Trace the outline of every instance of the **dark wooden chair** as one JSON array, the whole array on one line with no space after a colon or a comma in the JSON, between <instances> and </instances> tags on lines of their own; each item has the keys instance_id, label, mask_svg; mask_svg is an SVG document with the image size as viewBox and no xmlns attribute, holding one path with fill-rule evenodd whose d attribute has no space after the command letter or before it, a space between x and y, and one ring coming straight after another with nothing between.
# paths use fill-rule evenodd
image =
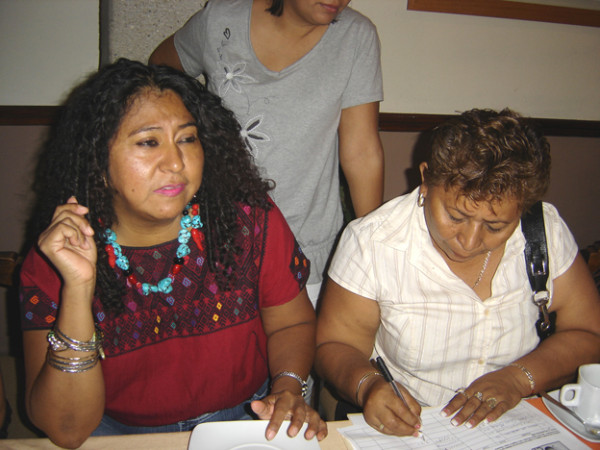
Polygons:
<instances>
[{"instance_id":1,"label":"dark wooden chair","mask_svg":"<svg viewBox=\"0 0 600 450\"><path fill-rule=\"evenodd\" d=\"M21 259L17 252L9 251L0 251L0 286L9 287L13 286L15 283L16 270L20 263L21 263Z\"/></svg>"}]
</instances>

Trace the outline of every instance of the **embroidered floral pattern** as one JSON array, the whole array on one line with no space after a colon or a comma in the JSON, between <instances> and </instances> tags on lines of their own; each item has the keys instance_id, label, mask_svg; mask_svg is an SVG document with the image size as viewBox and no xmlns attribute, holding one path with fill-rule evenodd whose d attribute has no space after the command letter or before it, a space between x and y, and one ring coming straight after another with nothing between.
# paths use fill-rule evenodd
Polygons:
<instances>
[{"instance_id":1,"label":"embroidered floral pattern","mask_svg":"<svg viewBox=\"0 0 600 450\"><path fill-rule=\"evenodd\" d=\"M149 298L134 290L127 290L124 300L125 310L119 314L105 313L98 298L94 299L93 312L99 325L106 337L104 348L107 355L114 356L173 338L205 335L259 319L258 285L265 252L266 235L269 224L268 217L263 210L251 208L247 205L239 205L238 217L240 229L247 231L241 233L239 243L243 251L235 260L236 270L240 275L230 290L223 291L218 288L214 275L205 263L205 253L196 246L191 247L190 262L182 268L181 277L175 279L172 295ZM23 329L47 329L55 321L58 305L51 297L59 295L60 286L57 280L52 285L49 295L34 284L22 286L21 301L23 308ZM179 243L175 240L149 249L123 248L132 266L153 267L153 271L146 271L144 281L162 279L171 267L171 259L166 256L174 254ZM299 288L303 287L308 277L308 263L297 244L290 255L289 271ZM117 274L119 282L126 283L125 279Z\"/></svg>"},{"instance_id":2,"label":"embroidered floral pattern","mask_svg":"<svg viewBox=\"0 0 600 450\"><path fill-rule=\"evenodd\" d=\"M256 82L254 78L245 74L246 64L244 63L238 63L231 65L227 63L223 63L222 68L222 72L217 75L221 81L218 86L218 93L220 97L224 97L228 93L230 89L240 94L242 91L241 85Z\"/></svg>"},{"instance_id":3,"label":"embroidered floral pattern","mask_svg":"<svg viewBox=\"0 0 600 450\"><path fill-rule=\"evenodd\" d=\"M292 259L289 266L292 273L295 274L295 278L298 283L300 289L304 288L305 283L308 278L310 270L310 261L306 257L302 251L299 245L296 244L294 251L292 255Z\"/></svg>"},{"instance_id":4,"label":"embroidered floral pattern","mask_svg":"<svg viewBox=\"0 0 600 450\"><path fill-rule=\"evenodd\" d=\"M258 148L257 142L266 142L270 141L270 137L266 134L258 130L260 126L263 119L262 115L255 117L250 119L243 127L241 131L241 135L249 150L254 153L255 157L258 153L259 146Z\"/></svg>"}]
</instances>

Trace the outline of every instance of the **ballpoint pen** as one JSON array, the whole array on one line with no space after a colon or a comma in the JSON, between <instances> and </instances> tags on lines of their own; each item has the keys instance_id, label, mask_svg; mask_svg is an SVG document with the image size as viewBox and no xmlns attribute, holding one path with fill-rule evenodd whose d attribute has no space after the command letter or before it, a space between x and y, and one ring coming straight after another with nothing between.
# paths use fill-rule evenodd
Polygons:
<instances>
[{"instance_id":1,"label":"ballpoint pen","mask_svg":"<svg viewBox=\"0 0 600 450\"><path fill-rule=\"evenodd\" d=\"M384 360L379 355L375 361L386 382L388 382L392 387L395 393L402 401L407 409L411 411L403 395L399 389L390 373ZM419 420L420 423L420 417Z\"/></svg>"},{"instance_id":2,"label":"ballpoint pen","mask_svg":"<svg viewBox=\"0 0 600 450\"><path fill-rule=\"evenodd\" d=\"M379 356L376 359L376 363L386 382L390 383L396 395L403 401L404 405L408 408L408 405L404 397L397 386L387 367L384 360Z\"/></svg>"}]
</instances>

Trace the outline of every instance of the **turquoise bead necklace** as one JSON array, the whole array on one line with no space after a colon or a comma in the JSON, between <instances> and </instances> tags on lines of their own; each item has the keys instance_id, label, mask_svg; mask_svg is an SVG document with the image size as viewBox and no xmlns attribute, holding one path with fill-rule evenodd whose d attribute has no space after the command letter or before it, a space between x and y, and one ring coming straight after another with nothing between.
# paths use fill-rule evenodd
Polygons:
<instances>
[{"instance_id":1,"label":"turquoise bead necklace","mask_svg":"<svg viewBox=\"0 0 600 450\"><path fill-rule=\"evenodd\" d=\"M106 245L105 249L107 253L109 265L113 268L117 267L124 273L127 278L127 282L130 287L135 288L145 296L158 292L166 294L170 293L173 289L172 283L176 274L180 272L186 262L191 251L188 244L191 237L202 252L203 248L203 241L204 237L200 230L203 226L199 213L199 204L188 204L180 221L180 230L178 236L179 245L170 270L167 276L161 280L155 285L138 281L136 276L130 266L129 260L122 252L121 246L116 241L116 234L108 227L104 232Z\"/></svg>"}]
</instances>

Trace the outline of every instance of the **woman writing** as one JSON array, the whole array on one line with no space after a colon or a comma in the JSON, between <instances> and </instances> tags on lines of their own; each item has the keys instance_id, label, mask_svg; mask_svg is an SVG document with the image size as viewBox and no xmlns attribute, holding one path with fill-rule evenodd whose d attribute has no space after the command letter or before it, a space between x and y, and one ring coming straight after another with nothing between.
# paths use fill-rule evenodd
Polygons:
<instances>
[{"instance_id":1,"label":"woman writing","mask_svg":"<svg viewBox=\"0 0 600 450\"><path fill-rule=\"evenodd\" d=\"M391 201L364 219L353 222L345 232L336 251L318 325L316 368L334 386L342 397L363 408L367 423L386 434L409 435L417 433L421 405L445 405L442 412L456 425L472 427L484 420L491 422L516 405L523 397L556 387L571 379L579 365L600 361L600 299L572 235L552 205L543 204L549 259L549 310L557 313L555 334L540 342L534 326L540 309L534 304L523 257L525 241L520 225L520 216L542 197L549 183L550 155L548 142L530 128L523 118L510 111L471 110L433 131L431 156L420 167L422 183L414 192ZM379 355L385 360L407 402L406 407L370 363L370 358Z\"/></svg>"},{"instance_id":2,"label":"woman writing","mask_svg":"<svg viewBox=\"0 0 600 450\"><path fill-rule=\"evenodd\" d=\"M249 418L247 405L261 418L270 420L265 436L274 438L284 418L292 419L287 434L296 435L303 422L310 423L304 437L323 439L327 429L316 412L308 407L300 394L313 360L315 315L304 289L309 267L281 214L267 197L268 185L259 178L240 137L239 126L231 113L195 80L172 69L122 60L95 73L70 95L40 163L39 199L35 223L41 228L37 248L31 251L22 267L22 317L25 354L27 412L34 423L59 445L77 448L89 435L187 431L200 422Z\"/></svg>"}]
</instances>

